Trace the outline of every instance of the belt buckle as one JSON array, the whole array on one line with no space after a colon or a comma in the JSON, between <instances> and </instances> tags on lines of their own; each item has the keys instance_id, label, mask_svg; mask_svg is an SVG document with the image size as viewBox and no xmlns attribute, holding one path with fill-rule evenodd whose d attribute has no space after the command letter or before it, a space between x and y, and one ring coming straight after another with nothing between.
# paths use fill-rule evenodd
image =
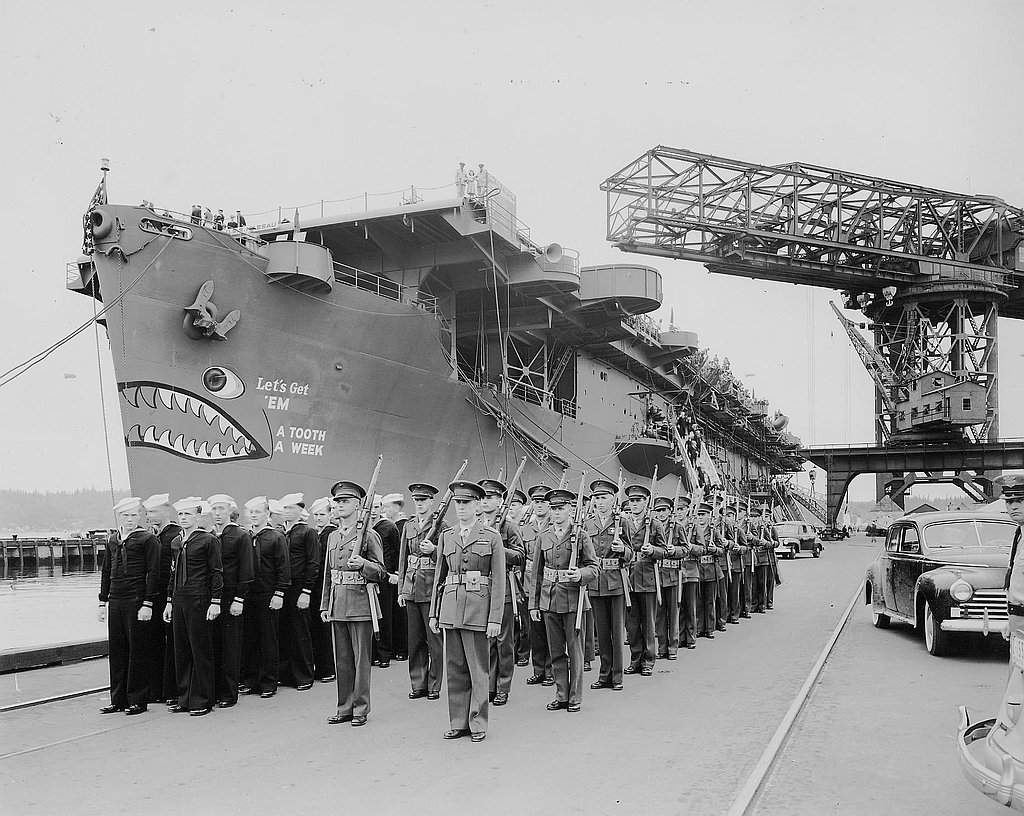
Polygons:
<instances>
[{"instance_id":1,"label":"belt buckle","mask_svg":"<svg viewBox=\"0 0 1024 816\"><path fill-rule=\"evenodd\" d=\"M415 570L419 568L419 557L411 554L408 558L408 565L409 569Z\"/></svg>"},{"instance_id":2,"label":"belt buckle","mask_svg":"<svg viewBox=\"0 0 1024 816\"><path fill-rule=\"evenodd\" d=\"M331 569L331 583L335 585L341 584L342 580L342 570L338 569Z\"/></svg>"},{"instance_id":3,"label":"belt buckle","mask_svg":"<svg viewBox=\"0 0 1024 816\"><path fill-rule=\"evenodd\" d=\"M482 576L480 570L472 570L464 573L464 581L468 589L475 590L480 588Z\"/></svg>"}]
</instances>

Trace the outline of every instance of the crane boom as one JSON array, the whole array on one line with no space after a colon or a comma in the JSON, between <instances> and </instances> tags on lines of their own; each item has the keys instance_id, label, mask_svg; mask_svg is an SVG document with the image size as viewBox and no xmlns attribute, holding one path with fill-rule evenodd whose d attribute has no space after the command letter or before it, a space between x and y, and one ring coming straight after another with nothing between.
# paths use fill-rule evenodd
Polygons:
<instances>
[{"instance_id":1,"label":"crane boom","mask_svg":"<svg viewBox=\"0 0 1024 816\"><path fill-rule=\"evenodd\" d=\"M891 412L895 410L894 394L898 386L897 378L883 355L870 346L857 329L854 323L843 316L835 304L830 302L830 306L849 337L854 348L872 379L885 404L887 409Z\"/></svg>"}]
</instances>

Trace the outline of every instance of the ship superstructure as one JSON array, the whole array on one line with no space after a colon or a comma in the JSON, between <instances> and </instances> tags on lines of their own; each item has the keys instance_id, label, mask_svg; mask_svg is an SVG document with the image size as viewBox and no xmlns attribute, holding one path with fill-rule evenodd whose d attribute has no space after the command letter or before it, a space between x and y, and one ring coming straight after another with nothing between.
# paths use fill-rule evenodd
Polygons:
<instances>
[{"instance_id":1,"label":"ship superstructure","mask_svg":"<svg viewBox=\"0 0 1024 816\"><path fill-rule=\"evenodd\" d=\"M802 467L798 440L785 431L785 419L757 400L687 332L671 324L666 331L647 316L662 305L662 277L656 269L632 263L583 267L577 253L555 244L538 244L518 218L516 199L493 175L483 173L439 201L422 201L414 194L395 207L338 215L303 211L254 228L231 228L167 211L109 204L99 190L86 217L86 253L70 270L68 288L102 300L118 384L133 492L270 494L301 490L317 496L338 476L365 477L378 452L385 453L385 478L398 484L417 477L442 483L465 457L475 478L511 471L522 454L530 458L526 481L558 481L564 472L649 479L655 466L667 480L683 475L690 488L714 483L737 495Z\"/></svg>"}]
</instances>

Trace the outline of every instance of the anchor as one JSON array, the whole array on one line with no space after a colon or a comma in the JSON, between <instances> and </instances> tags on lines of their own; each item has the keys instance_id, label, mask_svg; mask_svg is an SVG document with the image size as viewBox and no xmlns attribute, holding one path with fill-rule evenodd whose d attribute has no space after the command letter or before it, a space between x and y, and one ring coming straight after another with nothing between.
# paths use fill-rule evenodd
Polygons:
<instances>
[{"instance_id":1,"label":"anchor","mask_svg":"<svg viewBox=\"0 0 1024 816\"><path fill-rule=\"evenodd\" d=\"M200 287L193 303L185 309L186 315L183 326L186 333L192 339L206 338L219 341L225 341L227 333L238 324L242 313L238 310L231 310L221 321L217 320L219 309L211 300L215 287L214 281L208 280Z\"/></svg>"}]
</instances>

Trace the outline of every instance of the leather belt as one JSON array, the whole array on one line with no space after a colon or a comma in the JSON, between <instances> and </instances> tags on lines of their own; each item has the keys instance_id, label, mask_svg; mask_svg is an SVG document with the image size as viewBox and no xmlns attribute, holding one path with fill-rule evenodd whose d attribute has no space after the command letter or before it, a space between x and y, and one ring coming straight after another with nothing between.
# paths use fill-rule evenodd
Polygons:
<instances>
[{"instance_id":1,"label":"leather belt","mask_svg":"<svg viewBox=\"0 0 1024 816\"><path fill-rule=\"evenodd\" d=\"M422 569L420 570L433 569L435 568L428 556L422 556L408 555L408 569L413 570Z\"/></svg>"},{"instance_id":2,"label":"leather belt","mask_svg":"<svg viewBox=\"0 0 1024 816\"><path fill-rule=\"evenodd\" d=\"M489 576L484 576L478 571L466 571L468 572L455 574L449 573L446 577L446 585L455 585L462 584L466 586L470 589L476 589L482 586L489 586L490 581Z\"/></svg>"},{"instance_id":3,"label":"leather belt","mask_svg":"<svg viewBox=\"0 0 1024 816\"><path fill-rule=\"evenodd\" d=\"M331 569L331 583L337 585L363 585L367 583L365 578L357 571L351 571L345 570Z\"/></svg>"},{"instance_id":4,"label":"leather belt","mask_svg":"<svg viewBox=\"0 0 1024 816\"><path fill-rule=\"evenodd\" d=\"M621 559L617 557L612 558L600 558L599 561L600 568L603 570L619 570L621 567Z\"/></svg>"},{"instance_id":5,"label":"leather belt","mask_svg":"<svg viewBox=\"0 0 1024 816\"><path fill-rule=\"evenodd\" d=\"M711 564L715 563L716 555L702 555L698 558L701 564Z\"/></svg>"},{"instance_id":6,"label":"leather belt","mask_svg":"<svg viewBox=\"0 0 1024 816\"><path fill-rule=\"evenodd\" d=\"M675 570L681 569L682 559L664 559L659 562L662 569Z\"/></svg>"},{"instance_id":7,"label":"leather belt","mask_svg":"<svg viewBox=\"0 0 1024 816\"><path fill-rule=\"evenodd\" d=\"M555 583L567 583L571 581L567 576L568 570L557 570L545 567L544 569L543 579Z\"/></svg>"}]
</instances>

